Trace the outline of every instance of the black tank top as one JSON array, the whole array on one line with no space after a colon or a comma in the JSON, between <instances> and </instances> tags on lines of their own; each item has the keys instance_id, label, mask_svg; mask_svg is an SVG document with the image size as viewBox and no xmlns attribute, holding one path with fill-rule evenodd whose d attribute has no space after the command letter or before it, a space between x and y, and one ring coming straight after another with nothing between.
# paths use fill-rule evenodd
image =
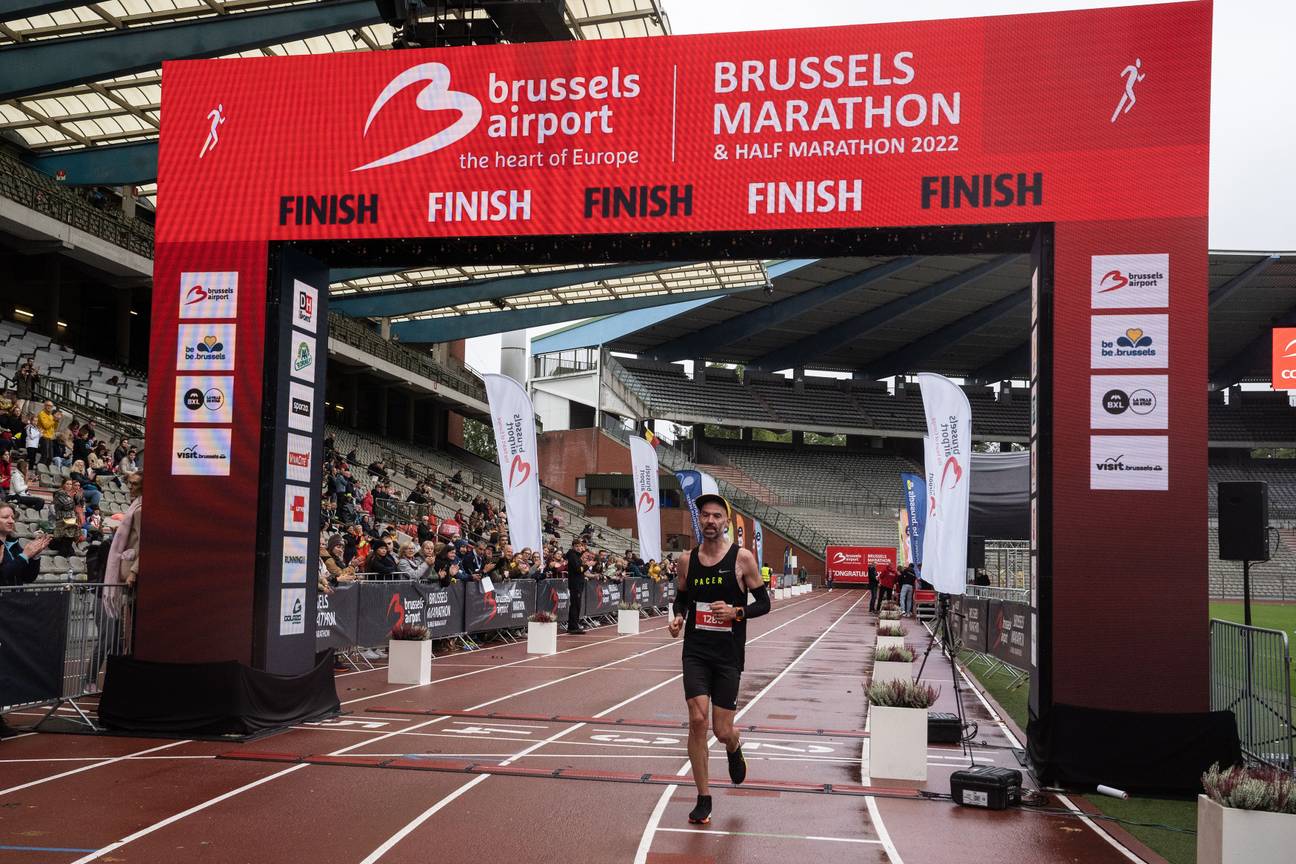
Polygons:
<instances>
[{"instance_id":1,"label":"black tank top","mask_svg":"<svg viewBox=\"0 0 1296 864\"><path fill-rule=\"evenodd\" d=\"M739 608L746 606L746 592L740 584L736 569L739 545L733 543L718 564L706 565L701 562L695 549L689 563L686 586L690 607L685 617L684 644L683 655L744 669L746 621L721 623L710 614L710 604L718 600Z\"/></svg>"}]
</instances>

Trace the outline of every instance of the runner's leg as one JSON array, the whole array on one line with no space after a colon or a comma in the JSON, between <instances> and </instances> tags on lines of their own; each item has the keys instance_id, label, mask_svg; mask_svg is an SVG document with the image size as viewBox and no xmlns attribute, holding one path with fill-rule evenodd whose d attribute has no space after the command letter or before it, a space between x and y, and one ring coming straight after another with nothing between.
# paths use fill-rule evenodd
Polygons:
<instances>
[{"instance_id":1,"label":"runner's leg","mask_svg":"<svg viewBox=\"0 0 1296 864\"><path fill-rule=\"evenodd\" d=\"M689 732L688 751L694 779L699 795L705 796L709 795L709 759L707 743L708 735L708 716L710 705L710 697L704 695L686 699L689 713Z\"/></svg>"}]
</instances>

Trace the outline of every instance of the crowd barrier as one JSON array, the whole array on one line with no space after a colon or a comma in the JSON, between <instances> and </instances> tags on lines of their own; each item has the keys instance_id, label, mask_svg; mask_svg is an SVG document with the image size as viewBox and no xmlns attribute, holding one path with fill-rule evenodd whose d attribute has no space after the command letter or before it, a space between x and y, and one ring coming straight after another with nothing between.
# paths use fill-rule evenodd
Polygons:
<instances>
[{"instance_id":1,"label":"crowd barrier","mask_svg":"<svg viewBox=\"0 0 1296 864\"><path fill-rule=\"evenodd\" d=\"M969 669L982 664L987 674L1008 671L1014 680L1011 686L1019 686L1029 680L1034 668L1034 657L1031 622L1033 613L1029 604L1014 600L1006 600L960 595L952 600L952 625L956 639L964 650L972 652L974 656L968 663Z\"/></svg>"},{"instance_id":2,"label":"crowd barrier","mask_svg":"<svg viewBox=\"0 0 1296 864\"><path fill-rule=\"evenodd\" d=\"M1264 763L1289 771L1296 771L1296 730L1293 726L1293 701L1290 650L1287 634L1282 631L1254 627L1213 619L1210 623L1210 667L1211 711L1233 711L1243 752L1250 761Z\"/></svg>"},{"instance_id":3,"label":"crowd barrier","mask_svg":"<svg viewBox=\"0 0 1296 864\"><path fill-rule=\"evenodd\" d=\"M64 704L71 706L78 721L94 729L98 728L77 702L84 697L99 692L99 675L108 655L129 653L135 595L122 586L96 583L63 583L55 584L0 587L0 710L26 706L51 706L39 726Z\"/></svg>"},{"instance_id":4,"label":"crowd barrier","mask_svg":"<svg viewBox=\"0 0 1296 864\"><path fill-rule=\"evenodd\" d=\"M471 646L475 636L492 633L507 641L513 639L512 631L523 630L536 610L552 613L560 621L566 621L570 602L568 581L563 579L497 581L490 592L484 591L481 582L455 582L449 586L394 580L353 583L336 587L332 594L318 596L316 637L318 650L333 648L340 652L386 646L391 629L400 622L428 628L431 639L458 639ZM582 601L582 619L589 620L614 617L623 598L647 612L668 608L677 590L673 580L654 582L646 578L628 578L619 583L587 580Z\"/></svg>"}]
</instances>

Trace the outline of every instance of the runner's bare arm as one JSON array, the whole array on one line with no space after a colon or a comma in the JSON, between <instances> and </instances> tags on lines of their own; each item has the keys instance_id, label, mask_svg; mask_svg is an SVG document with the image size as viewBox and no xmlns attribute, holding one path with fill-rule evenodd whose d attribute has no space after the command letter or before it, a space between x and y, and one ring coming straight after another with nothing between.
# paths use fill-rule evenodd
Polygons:
<instances>
[{"instance_id":1,"label":"runner's bare arm","mask_svg":"<svg viewBox=\"0 0 1296 864\"><path fill-rule=\"evenodd\" d=\"M672 619L668 625L668 631L673 638L677 637L684 625L684 616L688 606L688 597L686 589L688 567L691 555L689 550L681 555L677 565L677 593L673 604Z\"/></svg>"}]
</instances>

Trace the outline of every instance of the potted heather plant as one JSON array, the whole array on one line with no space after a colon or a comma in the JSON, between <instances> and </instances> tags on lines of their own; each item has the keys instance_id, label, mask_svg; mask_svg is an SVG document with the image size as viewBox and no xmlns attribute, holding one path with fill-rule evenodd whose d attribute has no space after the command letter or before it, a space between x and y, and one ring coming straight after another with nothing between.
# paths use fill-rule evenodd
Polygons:
<instances>
[{"instance_id":1,"label":"potted heather plant","mask_svg":"<svg viewBox=\"0 0 1296 864\"><path fill-rule=\"evenodd\" d=\"M875 650L873 671L871 681L875 683L884 683L897 680L912 680L912 670L911 665L914 655L912 650L904 646L896 647L879 648Z\"/></svg>"},{"instance_id":2,"label":"potted heather plant","mask_svg":"<svg viewBox=\"0 0 1296 864\"><path fill-rule=\"evenodd\" d=\"M624 635L637 635L640 631L640 616L641 604L632 600L622 600L618 605L617 632Z\"/></svg>"},{"instance_id":3,"label":"potted heather plant","mask_svg":"<svg viewBox=\"0 0 1296 864\"><path fill-rule=\"evenodd\" d=\"M880 649L890 647L903 648L905 644L905 633L899 622L891 621L883 621L878 624L876 648Z\"/></svg>"},{"instance_id":4,"label":"potted heather plant","mask_svg":"<svg viewBox=\"0 0 1296 864\"><path fill-rule=\"evenodd\" d=\"M550 655L557 653L557 617L550 611L537 611L528 618L527 654L535 654Z\"/></svg>"},{"instance_id":5,"label":"potted heather plant","mask_svg":"<svg viewBox=\"0 0 1296 864\"><path fill-rule=\"evenodd\" d=\"M869 777L874 778L927 781L927 752L928 710L939 696L939 690L909 679L884 682L874 681L867 689L869 704Z\"/></svg>"},{"instance_id":6,"label":"potted heather plant","mask_svg":"<svg viewBox=\"0 0 1296 864\"><path fill-rule=\"evenodd\" d=\"M897 609L884 609L879 611L878 616L879 621L899 621L901 617L901 612Z\"/></svg>"},{"instance_id":7,"label":"potted heather plant","mask_svg":"<svg viewBox=\"0 0 1296 864\"><path fill-rule=\"evenodd\" d=\"M388 674L388 682L394 684L428 684L431 680L432 645L427 627L401 622L393 627L389 635Z\"/></svg>"},{"instance_id":8,"label":"potted heather plant","mask_svg":"<svg viewBox=\"0 0 1296 864\"><path fill-rule=\"evenodd\" d=\"M1203 794L1198 796L1197 841L1197 861L1201 864L1221 864L1225 862L1244 861L1248 864L1274 864L1291 861L1296 847L1296 777L1276 768L1236 766L1222 769L1216 763L1202 776Z\"/></svg>"}]
</instances>

